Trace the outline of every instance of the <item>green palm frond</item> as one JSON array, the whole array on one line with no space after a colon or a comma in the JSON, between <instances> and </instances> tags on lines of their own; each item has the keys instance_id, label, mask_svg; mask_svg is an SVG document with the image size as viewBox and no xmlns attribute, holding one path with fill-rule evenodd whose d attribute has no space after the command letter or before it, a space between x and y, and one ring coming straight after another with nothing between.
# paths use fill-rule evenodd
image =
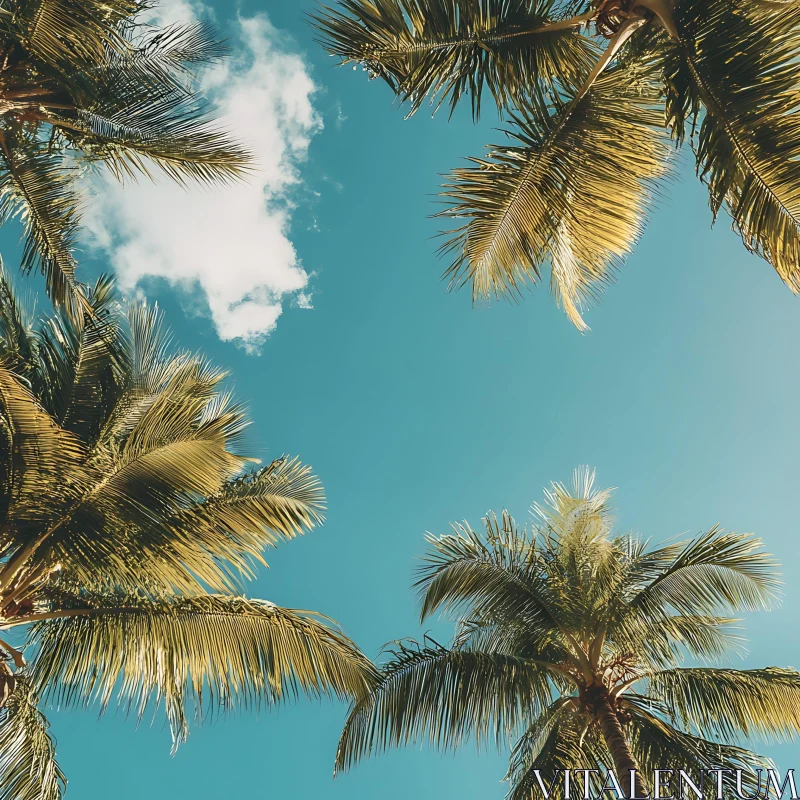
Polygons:
<instances>
[{"instance_id":1,"label":"green palm frond","mask_svg":"<svg viewBox=\"0 0 800 800\"><path fill-rule=\"evenodd\" d=\"M186 738L188 708L198 715L277 702L302 692L318 695L332 693L341 698L363 696L371 683L372 667L347 637L311 613L282 608L264 601L211 595L147 600L133 596L75 598L75 607L39 616L44 619L33 627L30 637L37 650L30 670L43 694L67 706L87 704L95 700L104 709L118 690L121 703L141 717L152 699L165 705L176 745Z\"/></svg>"},{"instance_id":2,"label":"green palm frond","mask_svg":"<svg viewBox=\"0 0 800 800\"><path fill-rule=\"evenodd\" d=\"M671 669L649 676L649 693L659 696L681 723L707 737L719 737L725 742L742 735L748 737L759 736L768 740L793 740L800 729L800 673L793 670L770 667L756 670L742 670L707 668Z\"/></svg>"},{"instance_id":3,"label":"green palm frond","mask_svg":"<svg viewBox=\"0 0 800 800\"><path fill-rule=\"evenodd\" d=\"M60 800L66 788L66 780L55 758L55 746L48 730L49 724L37 707L38 700L34 693L28 678L20 676L16 680L16 688L0 712L0 800Z\"/></svg>"},{"instance_id":4,"label":"green palm frond","mask_svg":"<svg viewBox=\"0 0 800 800\"><path fill-rule=\"evenodd\" d=\"M414 114L428 97L436 108L447 102L452 112L465 94L471 97L473 115L478 118L483 91L489 92L500 109L544 101L547 92L558 86L576 86L589 71L595 50L590 41L578 34L578 25L557 25L557 3L549 0L369 0L344 0L336 10L325 8L313 18L325 48L346 63L362 64L372 77L382 77L403 102L408 102Z\"/></svg>"},{"instance_id":5,"label":"green palm frond","mask_svg":"<svg viewBox=\"0 0 800 800\"><path fill-rule=\"evenodd\" d=\"M519 117L509 134L515 144L491 147L487 159L471 159L474 165L453 171L442 195L455 204L440 215L464 223L453 230L442 251L455 253L455 260L447 272L453 287L471 283L474 299L517 295L527 281L539 281L544 263L550 262L552 291L576 327L585 328L579 310L598 293L629 253L642 228L643 216L658 178L663 176L668 149L657 107L659 92L650 70L618 68L600 77L583 97L563 107L556 107L548 117Z\"/></svg>"},{"instance_id":6,"label":"green palm frond","mask_svg":"<svg viewBox=\"0 0 800 800\"><path fill-rule=\"evenodd\" d=\"M643 770L647 772L664 768L665 763L675 770L683 769L701 786L701 770L714 769L723 769L722 778L725 796L732 796L737 789L736 780L737 769L741 775L741 788L749 797L763 791L760 775L756 780L755 770L775 768L771 760L752 751L733 745L712 741L681 731L649 710L647 700L629 706L630 717L629 726L632 747Z\"/></svg>"},{"instance_id":7,"label":"green palm frond","mask_svg":"<svg viewBox=\"0 0 800 800\"><path fill-rule=\"evenodd\" d=\"M547 707L552 701L547 669L521 658L466 651L452 651L428 641L422 646L411 643L396 643L377 683L366 696L356 701L349 715L340 740L337 756L337 770L346 770L370 752L426 739L443 748L455 748L473 736L480 742L489 739L501 740L511 735L528 714Z\"/></svg>"},{"instance_id":8,"label":"green palm frond","mask_svg":"<svg viewBox=\"0 0 800 800\"><path fill-rule=\"evenodd\" d=\"M776 596L780 583L775 560L764 552L761 541L748 535L726 532L715 526L706 533L687 543L671 564L630 598L629 605L632 609L640 609L643 614L657 617L671 607L684 614L713 614L720 608L767 609Z\"/></svg>"},{"instance_id":9,"label":"green palm frond","mask_svg":"<svg viewBox=\"0 0 800 800\"><path fill-rule=\"evenodd\" d=\"M18 216L24 224L25 232L22 266L24 270L39 269L45 277L48 294L56 306L62 308L75 317L79 316L85 303L75 277L76 262L74 252L77 227L78 199L71 172L64 164L61 156L50 151L46 144L29 139L21 140L4 132L0 138L0 224Z\"/></svg>"},{"instance_id":10,"label":"green palm frond","mask_svg":"<svg viewBox=\"0 0 800 800\"><path fill-rule=\"evenodd\" d=\"M428 536L429 550L415 586L420 590L422 599L421 620L425 619L438 610L448 613L464 611L466 615L499 615L506 619L524 619L531 636L535 630L543 637L553 636L558 630L557 608L531 557L531 546L526 533L518 530L512 518L505 513L500 523L495 516L486 519L486 541L466 525L455 526L455 534L440 537Z\"/></svg>"},{"instance_id":11,"label":"green palm frond","mask_svg":"<svg viewBox=\"0 0 800 800\"><path fill-rule=\"evenodd\" d=\"M800 128L797 121L800 108L800 94L796 78L796 65L800 52L800 5L785 3L779 13L765 13L744 0L681 0L676 7L676 19L682 40L671 48L665 62L668 119L677 140L682 140L701 114L698 133L692 139L697 159L697 172L709 188L711 208L715 216L724 205L748 249L766 258L794 292L800 292Z\"/></svg>"},{"instance_id":12,"label":"green palm frond","mask_svg":"<svg viewBox=\"0 0 800 800\"><path fill-rule=\"evenodd\" d=\"M509 800L528 800L542 793L534 770L539 770L539 776L548 790L552 782L559 779L559 772L579 765L588 769L594 764L603 762L592 760L593 751L600 744L591 737L580 736L590 719L572 704L569 699L561 697L535 719L515 745L511 753L508 772L504 779L510 784ZM555 789L555 796L560 795L560 789Z\"/></svg>"}]
</instances>

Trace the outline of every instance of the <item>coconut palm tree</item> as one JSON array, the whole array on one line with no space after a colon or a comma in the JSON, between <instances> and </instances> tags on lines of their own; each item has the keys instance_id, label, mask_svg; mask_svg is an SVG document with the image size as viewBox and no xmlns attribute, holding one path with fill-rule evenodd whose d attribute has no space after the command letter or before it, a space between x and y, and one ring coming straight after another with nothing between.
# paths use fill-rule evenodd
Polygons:
<instances>
[{"instance_id":1,"label":"coconut palm tree","mask_svg":"<svg viewBox=\"0 0 800 800\"><path fill-rule=\"evenodd\" d=\"M601 290L636 242L657 181L664 176L671 151L688 141L693 149L697 174L707 186L713 219L725 207L746 248L768 260L793 292L800 292L800 97L800 5L792 0L341 0L335 8L324 8L315 18L325 48L346 63L362 64L372 78L382 78L414 114L428 97L436 110L443 103L452 110L467 96L476 119L487 94L511 121L508 142L490 147L487 156L453 172L442 193L452 205L440 215L456 221L442 250L455 254L447 275L455 286L471 283L474 298L517 295L526 283L538 281L549 261L551 290L575 325L585 329L580 310Z\"/></svg>"},{"instance_id":2,"label":"coconut palm tree","mask_svg":"<svg viewBox=\"0 0 800 800\"><path fill-rule=\"evenodd\" d=\"M143 15L152 4L141 0L4 0L0 5L0 223L19 216L26 226L22 269L39 269L45 276L48 292L54 302L76 315L82 302L75 276L74 246L80 217L80 193L75 181L86 167L96 164L108 166L118 177L150 174L154 166L174 180L231 180L241 175L249 159L244 149L210 121L196 90L196 70L224 56L224 49L205 24L156 28Z\"/></svg>"},{"instance_id":3,"label":"coconut palm tree","mask_svg":"<svg viewBox=\"0 0 800 800\"><path fill-rule=\"evenodd\" d=\"M742 647L728 614L731 609L765 609L774 597L778 586L774 560L762 551L759 539L714 529L689 541L653 548L633 535L613 536L609 492L595 489L593 471L578 470L571 490L556 482L546 494L546 504L534 505L532 529L520 529L508 514L487 517L482 534L465 524L455 526L452 534L428 537L430 548L419 575L423 620L440 611L456 614L456 632L449 648L428 639L421 644L396 642L374 688L354 704L340 741L336 767L344 770L369 753L425 738L441 748L457 748L470 737L501 743L516 736L508 776L513 800L541 797L540 778L549 787L561 769L613 768L627 797L631 770L636 770L636 797L643 797L648 772L656 768L685 768L697 781L699 768L746 769L742 785L751 793L756 782L751 767L768 767L768 760L731 743L738 737L791 738L800 726L800 672L772 667L743 670L704 665ZM699 666L680 667L687 655ZM729 790L735 777L724 775Z\"/></svg>"},{"instance_id":4,"label":"coconut palm tree","mask_svg":"<svg viewBox=\"0 0 800 800\"><path fill-rule=\"evenodd\" d=\"M84 292L91 309L81 324L57 314L32 327L5 277L0 283L0 710L0 796L18 800L59 798L63 783L38 699L64 707L97 703L104 710L114 696L139 717L149 708L164 706L176 747L187 736L187 719L236 707L276 703L299 692L353 698L364 692L375 670L349 639L324 616L245 597L242 588L267 549L304 532L321 520L324 498L319 482L298 459L283 457L262 468L241 451L246 417L221 386L224 374L197 355L172 350L158 310L140 303L122 310L107 279Z\"/></svg>"}]
</instances>

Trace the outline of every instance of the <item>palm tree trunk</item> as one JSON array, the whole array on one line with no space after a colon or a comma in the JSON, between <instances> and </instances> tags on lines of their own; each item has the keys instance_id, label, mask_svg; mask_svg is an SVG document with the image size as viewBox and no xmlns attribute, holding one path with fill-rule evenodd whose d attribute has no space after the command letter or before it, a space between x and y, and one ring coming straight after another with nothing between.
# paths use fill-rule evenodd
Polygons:
<instances>
[{"instance_id":1,"label":"palm tree trunk","mask_svg":"<svg viewBox=\"0 0 800 800\"><path fill-rule=\"evenodd\" d=\"M623 791L626 797L645 798L648 793L646 784L638 769L618 717L614 709L608 699L604 698L597 704L596 717L606 744L613 759L615 772L620 782ZM631 788L631 772L634 776L634 784Z\"/></svg>"}]
</instances>

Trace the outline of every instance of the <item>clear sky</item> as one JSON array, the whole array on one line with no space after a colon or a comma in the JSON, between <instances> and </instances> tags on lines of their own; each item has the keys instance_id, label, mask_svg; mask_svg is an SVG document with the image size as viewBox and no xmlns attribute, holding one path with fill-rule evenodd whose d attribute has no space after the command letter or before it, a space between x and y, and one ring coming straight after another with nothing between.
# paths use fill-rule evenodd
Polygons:
<instances>
[{"instance_id":1,"label":"clear sky","mask_svg":"<svg viewBox=\"0 0 800 800\"><path fill-rule=\"evenodd\" d=\"M237 329L223 303L213 321L205 298L148 278L141 286L165 307L178 340L231 370L238 396L253 410L252 449L264 459L291 452L313 465L326 487L329 506L326 525L272 553L270 566L249 589L253 596L329 614L373 657L386 641L430 631L444 640L447 626L420 627L410 584L426 530L444 533L450 521L467 518L476 526L486 510L507 508L522 521L549 480L567 480L577 464L594 465L601 485L618 486L619 528L659 539L720 525L759 534L784 565L787 583L783 608L745 620L752 651L744 666L800 666L797 502L800 305L765 262L746 253L724 217L713 231L705 195L688 164L678 165L643 239L604 301L586 315L592 332L578 334L541 287L519 304L473 309L468 293L446 294L432 238L438 223L429 219L439 175L498 136L489 117L476 129L463 114L453 121L423 113L405 122L384 84L340 68L316 46L303 14L313 8L312 0L251 0L241 5L243 18L265 13L275 28L269 40L299 58L275 79L287 84L298 69L315 83L311 104L325 127L300 122L311 144L294 143L291 203L272 202L288 227L273 247L251 248L245 234L212 216L192 221L198 235L217 235L216 270L227 281L247 280L247 258L269 270L291 242L309 282L298 271L285 286L282 314L258 353L217 335ZM194 730L175 758L161 718L139 726L112 712L98 723L95 712L51 712L60 758L71 782L67 796L83 800L179 798L297 798L501 800L504 758L468 748L453 757L420 746L373 758L333 782L333 756L346 707L337 703L301 701L268 713L240 715ZM110 246L87 261L84 276L128 262ZM220 2L217 20L241 46L241 25ZM800 766L796 746L769 749L783 767ZM264 183L280 194L288 180L267 176ZM1 240L10 266L15 253L7 230ZM222 289L206 281L214 305Z\"/></svg>"}]
</instances>

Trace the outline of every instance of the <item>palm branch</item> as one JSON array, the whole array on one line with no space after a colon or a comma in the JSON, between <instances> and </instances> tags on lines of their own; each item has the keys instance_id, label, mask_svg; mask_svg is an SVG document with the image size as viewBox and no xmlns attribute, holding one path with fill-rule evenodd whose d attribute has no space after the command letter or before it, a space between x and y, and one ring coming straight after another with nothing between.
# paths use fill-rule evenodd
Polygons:
<instances>
[{"instance_id":1,"label":"palm branch","mask_svg":"<svg viewBox=\"0 0 800 800\"><path fill-rule=\"evenodd\" d=\"M142 304L122 305L106 277L82 292L88 307L79 321L62 312L33 323L5 273L0 285L0 630L0 740L7 742L0 759L1 796L58 798L63 783L38 704L110 706L112 698L139 717L148 708L164 708L177 746L186 738L189 720L240 708L278 703L302 693L352 699L364 695L375 669L333 621L317 614L244 597L244 586L271 547L300 535L322 521L325 496L315 475L296 458L282 457L261 468L244 450L245 414L224 389L224 374L199 356L174 349L157 310ZM6 785L19 794L4 795Z\"/></svg>"},{"instance_id":2,"label":"palm branch","mask_svg":"<svg viewBox=\"0 0 800 800\"><path fill-rule=\"evenodd\" d=\"M152 175L155 168L177 182L238 180L248 168L249 153L214 121L198 91L197 72L226 53L207 25L197 24L156 29L141 16L149 4L135 0L10 0L0 14L0 112L3 122L0 143L0 223L18 215L25 224L23 270L38 269L44 274L50 298L77 321L87 309L75 277L76 232L82 215L74 174L81 163L105 165L118 177Z\"/></svg>"},{"instance_id":3,"label":"palm branch","mask_svg":"<svg viewBox=\"0 0 800 800\"><path fill-rule=\"evenodd\" d=\"M456 621L456 632L448 647L434 643L394 645L375 685L352 706L339 746L337 768L345 770L370 753L424 739L441 748L460 747L470 738L512 749L507 778L513 800L537 797L566 769L598 768L602 776L610 764L627 794L628 771L636 770L636 796L648 789L644 775L666 764L689 771L699 781L698 768L745 769L742 787L753 789L756 766L771 767L771 761L734 743L739 739L792 740L800 729L800 673L790 669L735 670L712 663L740 646L731 612L739 609L768 608L779 594L776 564L753 536L726 533L717 527L690 540L654 548L634 535L615 535L610 492L595 489L593 472L578 469L571 487L553 483L543 504L534 504L530 526L520 527L509 514L487 517L482 532L461 523L448 535L428 537L429 549L418 576L423 620L439 612ZM709 666L682 667L685 658L709 662ZM735 772L724 779L732 790Z\"/></svg>"},{"instance_id":4,"label":"palm branch","mask_svg":"<svg viewBox=\"0 0 800 800\"><path fill-rule=\"evenodd\" d=\"M412 114L428 96L435 107L447 101L452 111L460 100L469 96L476 118L484 92L490 92L501 114L508 118L510 143L489 148L489 155L451 173L442 193L451 206L439 215L458 220L441 251L454 255L445 275L453 286L471 285L473 298L516 297L524 286L537 282L549 266L551 291L571 321L585 331L581 310L596 298L633 249L669 164L669 136L678 147L688 141L694 151L698 175L708 188L713 220L725 208L747 249L766 258L793 292L800 292L800 198L797 59L800 46L800 8L794 3L741 0L539 0L533 3L510 0L343 0L334 8L325 8L313 19L325 48L343 63L362 64L372 77L383 77L400 100L410 104Z\"/></svg>"}]
</instances>

